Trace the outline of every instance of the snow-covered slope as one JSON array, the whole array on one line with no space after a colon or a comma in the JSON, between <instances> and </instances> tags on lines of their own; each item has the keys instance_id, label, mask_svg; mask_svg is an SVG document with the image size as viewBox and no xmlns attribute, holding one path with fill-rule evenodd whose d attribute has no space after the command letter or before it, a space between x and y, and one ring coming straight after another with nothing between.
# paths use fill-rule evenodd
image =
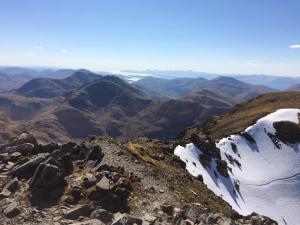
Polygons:
<instances>
[{"instance_id":1,"label":"snow-covered slope","mask_svg":"<svg viewBox=\"0 0 300 225\"><path fill-rule=\"evenodd\" d=\"M296 225L300 225L300 151L299 153L300 143L285 143L278 139L273 123L280 121L288 121L299 125L299 109L281 109L264 117L257 121L254 125L247 128L243 134L235 135L225 138L218 142L217 146L220 150L221 154L221 158L227 162L230 172L228 178L224 177L217 172L216 165L216 160L212 158L211 167L205 167L198 161L201 157L202 153L192 142L184 147L178 146L175 150L175 154L185 161L187 170L194 176L201 174L203 177L204 183L218 195L222 196L236 210L240 213L246 215L254 211L276 220L281 224ZM294 135L291 129L291 135Z\"/></svg>"}]
</instances>

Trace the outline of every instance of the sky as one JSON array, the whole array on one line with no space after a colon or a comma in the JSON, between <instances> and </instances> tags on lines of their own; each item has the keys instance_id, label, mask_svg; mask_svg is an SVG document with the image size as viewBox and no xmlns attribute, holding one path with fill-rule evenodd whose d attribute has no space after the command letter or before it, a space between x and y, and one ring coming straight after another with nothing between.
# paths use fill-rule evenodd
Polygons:
<instances>
[{"instance_id":1,"label":"sky","mask_svg":"<svg viewBox=\"0 0 300 225\"><path fill-rule=\"evenodd\" d=\"M69 68L81 68L116 71L129 69L134 70L154 69L167 70L192 70L204 72L227 74L266 74L300 76L300 0L294 0L120 0L7 0L0 2L0 65L27 66L43 66Z\"/></svg>"}]
</instances>

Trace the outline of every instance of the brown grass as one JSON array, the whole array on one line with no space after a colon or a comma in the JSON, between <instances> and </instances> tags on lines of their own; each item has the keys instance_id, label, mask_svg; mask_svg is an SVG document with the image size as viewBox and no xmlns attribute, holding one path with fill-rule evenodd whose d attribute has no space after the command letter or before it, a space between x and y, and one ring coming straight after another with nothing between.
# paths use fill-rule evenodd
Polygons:
<instances>
[{"instance_id":1,"label":"brown grass","mask_svg":"<svg viewBox=\"0 0 300 225\"><path fill-rule=\"evenodd\" d=\"M213 119L208 121L204 126L204 132L212 137L212 138L217 140L230 135L231 134L239 133L249 126L253 124L260 118L279 109L286 108L300 108L300 92L285 92L283 93L270 93L259 96L247 102L240 104L233 108L233 110L227 114L221 117L217 117Z\"/></svg>"}]
</instances>

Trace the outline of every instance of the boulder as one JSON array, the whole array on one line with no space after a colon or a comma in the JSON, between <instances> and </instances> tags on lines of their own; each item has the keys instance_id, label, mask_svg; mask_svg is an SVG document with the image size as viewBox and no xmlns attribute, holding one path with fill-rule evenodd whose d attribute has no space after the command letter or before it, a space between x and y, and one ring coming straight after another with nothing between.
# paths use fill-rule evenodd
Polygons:
<instances>
[{"instance_id":1,"label":"boulder","mask_svg":"<svg viewBox=\"0 0 300 225\"><path fill-rule=\"evenodd\" d=\"M95 199L99 199L105 196L106 194L108 197L111 192L111 189L112 187L109 180L104 176L103 176L101 180L97 183L93 191L90 193L89 198L95 200Z\"/></svg>"},{"instance_id":2,"label":"boulder","mask_svg":"<svg viewBox=\"0 0 300 225\"><path fill-rule=\"evenodd\" d=\"M48 160L40 164L37 168L34 175L31 180L29 184L29 190L31 194L31 200L33 204L43 204L43 200L47 201L50 200L55 202L60 198L64 191L64 183L65 185L64 176L64 171L61 165L56 161L52 158L49 158Z\"/></svg>"},{"instance_id":3,"label":"boulder","mask_svg":"<svg viewBox=\"0 0 300 225\"><path fill-rule=\"evenodd\" d=\"M96 204L109 211L114 213L117 212L126 212L128 211L128 207L127 202L129 197L132 190L132 188L129 181L123 181L118 183L113 186L110 186L106 177L102 177L102 182L100 181L96 186L94 190L89 194L89 198L95 201Z\"/></svg>"},{"instance_id":4,"label":"boulder","mask_svg":"<svg viewBox=\"0 0 300 225\"><path fill-rule=\"evenodd\" d=\"M37 189L35 188L41 189L45 189L50 190L57 187L58 186L62 185L64 182L63 169L61 165L56 161L52 158L49 158L48 160L40 164L36 170L34 175L31 181L30 182L30 189Z\"/></svg>"}]
</instances>

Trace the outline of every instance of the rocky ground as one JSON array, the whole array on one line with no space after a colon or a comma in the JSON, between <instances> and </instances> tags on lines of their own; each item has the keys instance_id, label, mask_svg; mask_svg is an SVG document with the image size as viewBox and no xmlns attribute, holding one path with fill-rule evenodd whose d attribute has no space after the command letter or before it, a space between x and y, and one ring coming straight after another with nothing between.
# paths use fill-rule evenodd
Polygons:
<instances>
[{"instance_id":1,"label":"rocky ground","mask_svg":"<svg viewBox=\"0 0 300 225\"><path fill-rule=\"evenodd\" d=\"M178 158L173 155L173 149L177 143L160 141L143 138L138 138L127 143L122 144L111 139L91 137L87 141L80 143L69 142L62 144L54 143L40 144L30 133L23 133L15 138L0 146L0 224L74 224L99 225L103 224L126 225L168 224L189 225L195 224L238 225L246 224L257 225L272 225L278 223L267 218L254 213L246 217L240 216L220 197L213 194L199 178L192 177L184 170L185 166Z\"/></svg>"}]
</instances>

